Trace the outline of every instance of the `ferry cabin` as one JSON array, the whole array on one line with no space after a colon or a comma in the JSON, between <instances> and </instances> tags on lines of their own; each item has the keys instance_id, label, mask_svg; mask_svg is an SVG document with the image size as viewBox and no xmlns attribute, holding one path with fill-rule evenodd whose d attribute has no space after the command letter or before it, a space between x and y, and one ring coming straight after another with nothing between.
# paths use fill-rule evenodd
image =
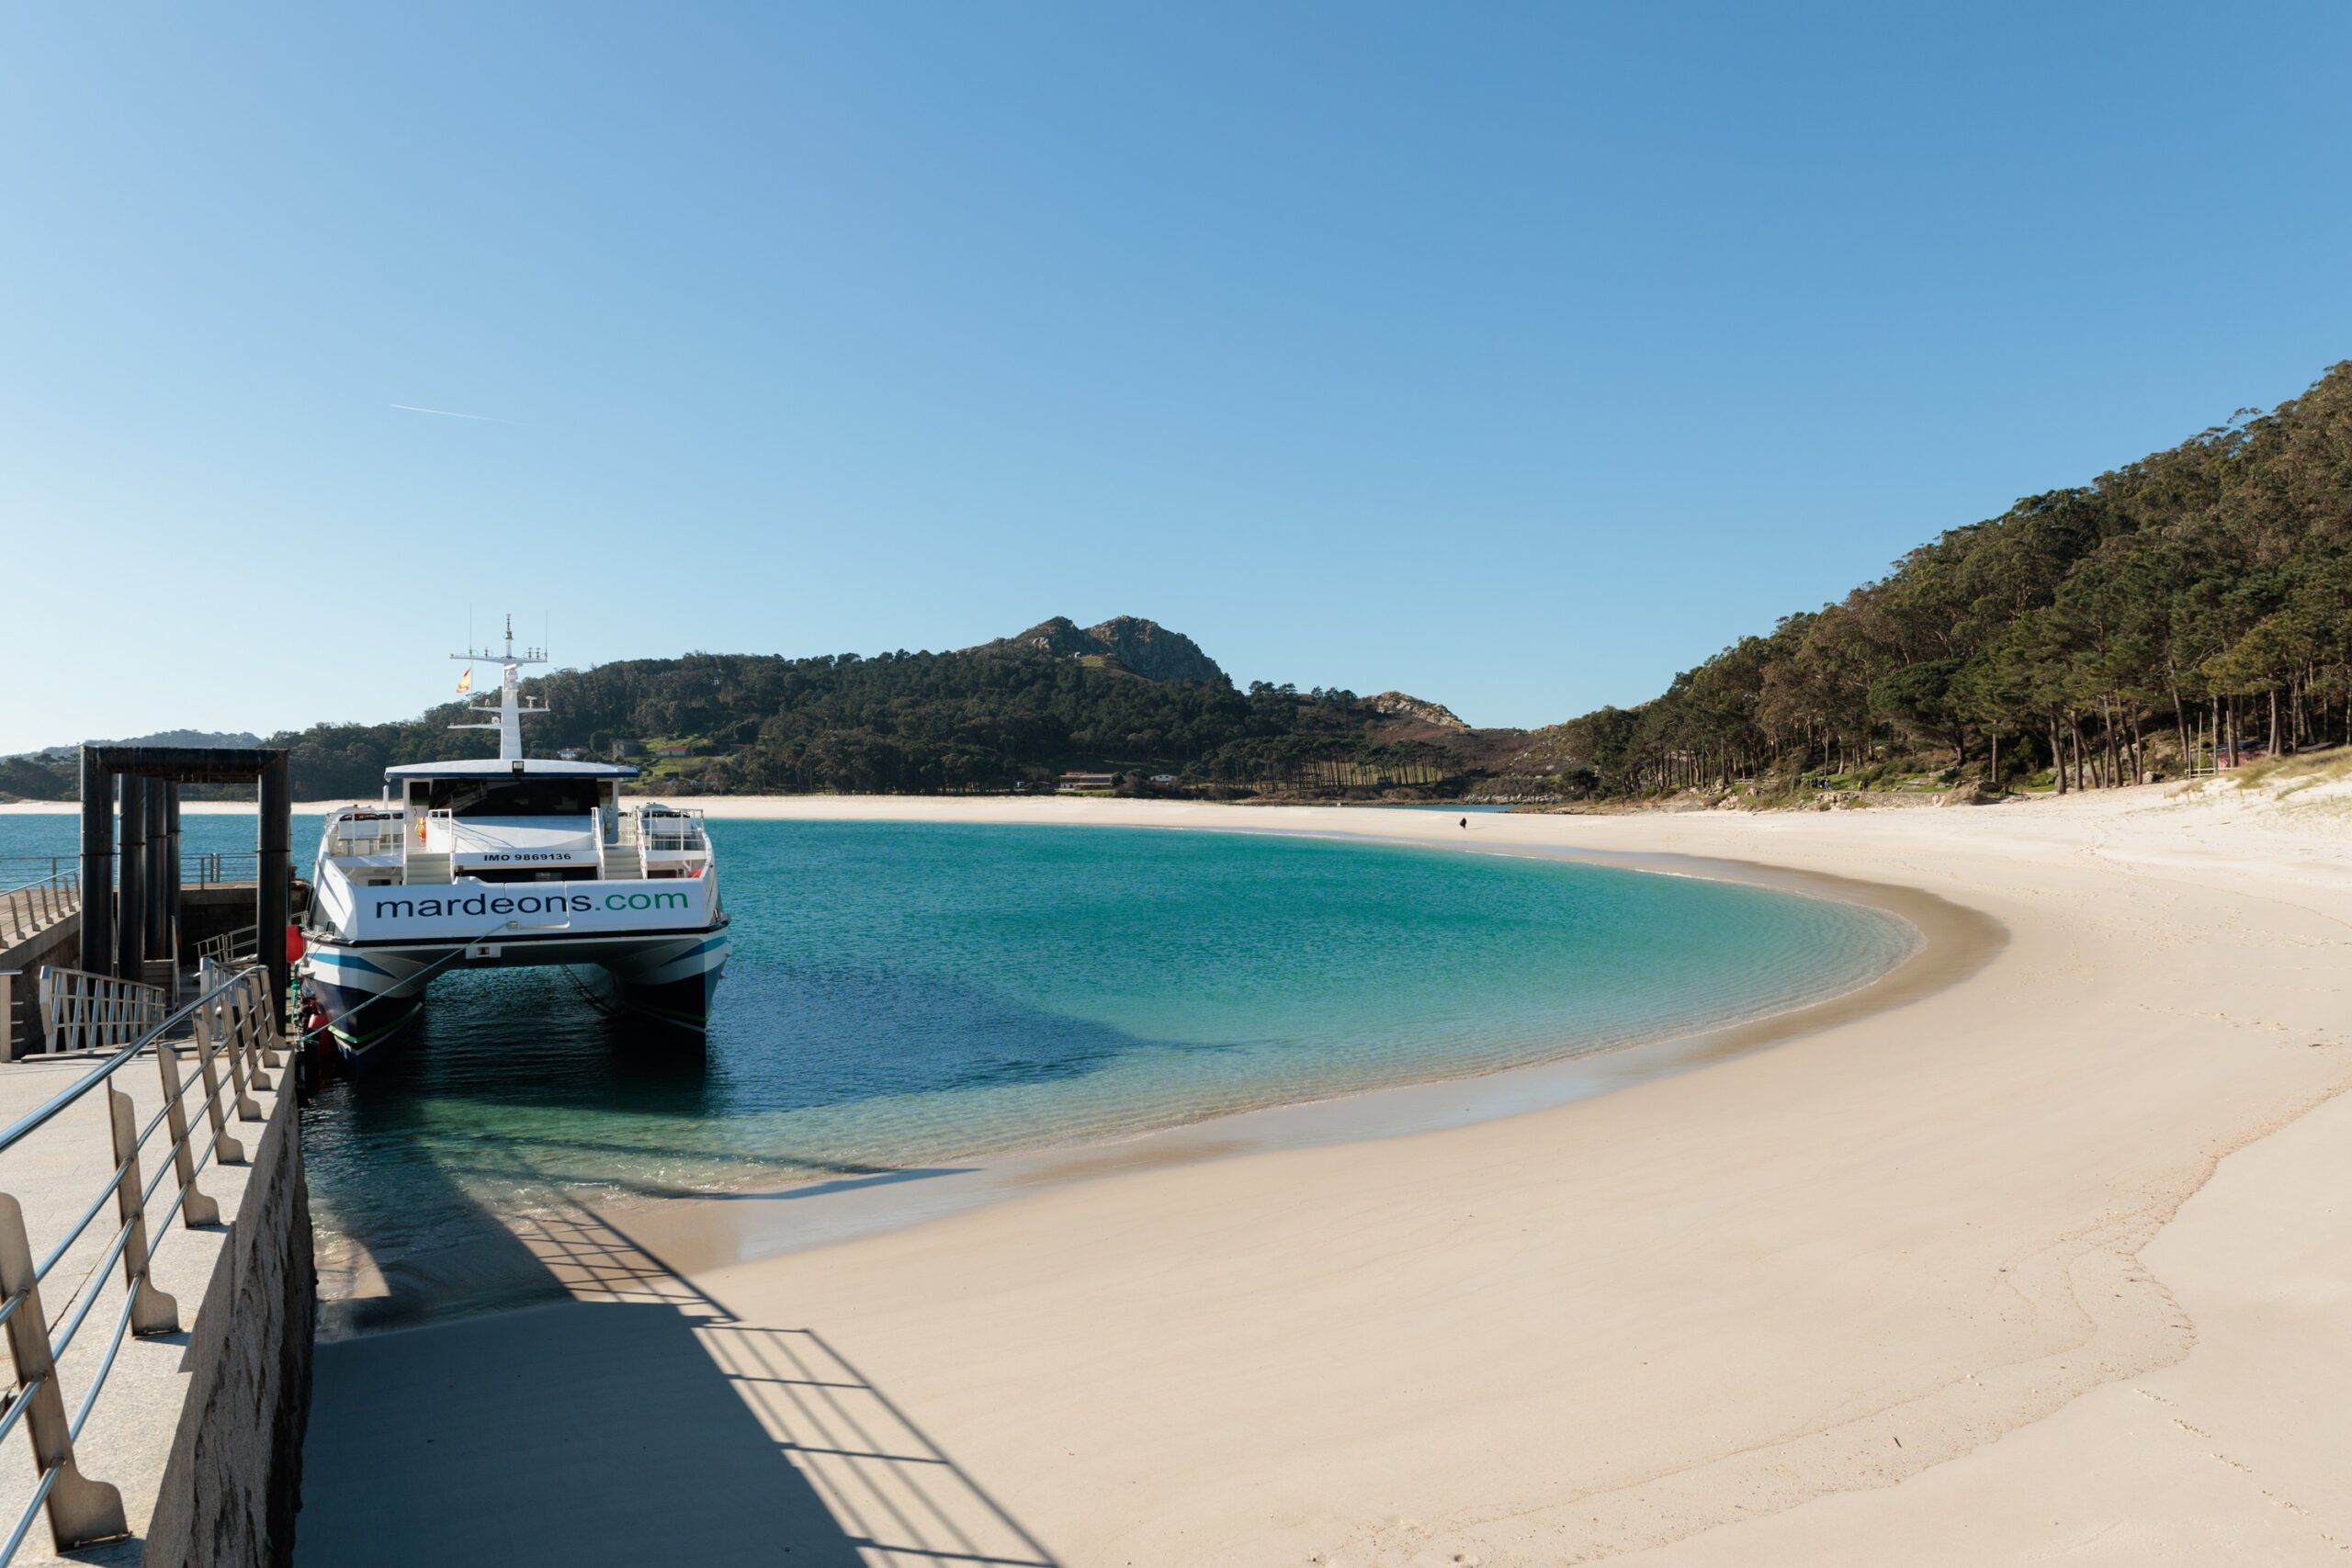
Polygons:
<instances>
[{"instance_id":1,"label":"ferry cabin","mask_svg":"<svg viewBox=\"0 0 2352 1568\"><path fill-rule=\"evenodd\" d=\"M486 883L658 880L707 875L712 859L700 814L650 801L623 803L618 787L637 771L621 765L570 761L520 760L510 761L469 761L413 764L388 769L384 807L345 809L331 822L322 850L354 886L438 886L461 878Z\"/></svg>"}]
</instances>

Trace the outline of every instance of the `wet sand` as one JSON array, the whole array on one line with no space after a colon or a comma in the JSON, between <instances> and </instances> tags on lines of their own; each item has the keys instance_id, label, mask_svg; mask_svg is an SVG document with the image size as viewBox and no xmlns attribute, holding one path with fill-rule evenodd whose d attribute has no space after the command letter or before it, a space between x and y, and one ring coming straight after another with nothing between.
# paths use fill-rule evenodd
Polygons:
<instances>
[{"instance_id":1,"label":"wet sand","mask_svg":"<svg viewBox=\"0 0 2352 1568\"><path fill-rule=\"evenodd\" d=\"M1713 857L1481 849L1432 837L1428 842L1459 852L1530 855L1748 884L1873 908L1903 919L1920 934L1920 944L1902 963L1866 985L1817 1002L1697 1034L1593 1052L1503 1071L1407 1084L1229 1114L1105 1143L1050 1148L957 1163L952 1168L695 1198L596 1205L601 1214L686 1273L944 1217L1038 1188L1125 1172L1463 1126L1568 1103L1702 1066L1927 998L1984 967L2008 940L2005 928L1988 915L1912 887ZM1245 824L1252 831L1291 831Z\"/></svg>"}]
</instances>

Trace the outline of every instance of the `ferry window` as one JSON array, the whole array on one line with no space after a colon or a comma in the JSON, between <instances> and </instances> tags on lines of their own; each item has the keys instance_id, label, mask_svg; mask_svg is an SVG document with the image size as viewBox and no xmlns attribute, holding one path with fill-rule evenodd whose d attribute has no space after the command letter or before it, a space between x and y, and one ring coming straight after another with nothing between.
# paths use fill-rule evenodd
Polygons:
<instances>
[{"instance_id":1,"label":"ferry window","mask_svg":"<svg viewBox=\"0 0 2352 1568\"><path fill-rule=\"evenodd\" d=\"M426 803L431 809L447 809L458 818L589 815L596 809L600 782L593 779L527 777L468 779L435 779L429 785Z\"/></svg>"}]
</instances>

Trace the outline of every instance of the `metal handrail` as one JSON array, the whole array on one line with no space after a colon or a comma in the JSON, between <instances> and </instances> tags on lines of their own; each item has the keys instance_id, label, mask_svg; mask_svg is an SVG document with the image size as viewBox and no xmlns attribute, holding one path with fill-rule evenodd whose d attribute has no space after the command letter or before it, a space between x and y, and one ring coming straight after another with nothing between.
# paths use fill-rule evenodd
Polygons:
<instances>
[{"instance_id":1,"label":"metal handrail","mask_svg":"<svg viewBox=\"0 0 2352 1568\"><path fill-rule=\"evenodd\" d=\"M174 1011L43 1105L0 1131L1 1156L118 1069L167 1031L194 1019L198 1010L215 1001L248 976L266 976L266 971L256 965L228 981L205 991L196 998Z\"/></svg>"},{"instance_id":2,"label":"metal handrail","mask_svg":"<svg viewBox=\"0 0 2352 1568\"><path fill-rule=\"evenodd\" d=\"M55 855L0 855L0 866L47 866L47 874L35 875L20 886L28 886L71 879L78 882L80 868L86 857L78 852ZM208 879L217 881L225 879L217 874L232 864L241 867L258 863L259 850L230 850L202 851L183 849L178 854L185 881L198 880L187 874L192 867L200 873L209 869L214 874ZM110 863L119 861L122 852L119 848L101 857Z\"/></svg>"},{"instance_id":3,"label":"metal handrail","mask_svg":"<svg viewBox=\"0 0 2352 1568\"><path fill-rule=\"evenodd\" d=\"M0 860L51 867L48 874L0 887L0 948L28 940L82 909L84 890L77 856L15 856ZM178 858L180 886L197 887L257 881L259 874L258 851L185 852Z\"/></svg>"},{"instance_id":4,"label":"metal handrail","mask_svg":"<svg viewBox=\"0 0 2352 1568\"><path fill-rule=\"evenodd\" d=\"M58 1551L69 1551L128 1534L119 1492L83 1475L73 1453L119 1357L124 1338L177 1332L179 1304L152 1282L152 1262L174 1229L217 1224L220 1206L197 1188L197 1176L217 1157L223 1164L244 1163L244 1146L227 1131L230 1109L240 1121L261 1121L263 1112L252 1091L270 1089L282 1045L265 968L254 964L231 975L207 964L200 995L161 1019L43 1104L0 1131L1 1156L103 1087L115 1165L93 1200L38 1265L34 1262L20 1205L13 1194L0 1190L0 1317L15 1371L16 1395L0 1415L0 1442L23 1426L31 1444L40 1482L0 1550L0 1566L11 1560L38 1514L46 1509ZM93 1316L117 1261L123 1265L123 1302L83 1396L68 1419L58 1376L59 1361ZM102 1254L66 1299L52 1334L40 1289L95 1224L111 1194L119 1224ZM114 1075L143 1051L153 1052L162 1079L162 1104L141 1127ZM192 1029L196 1074L182 1079L181 1043L169 1036L185 1022ZM153 1178L141 1180L140 1157L159 1129L167 1129ZM149 1207L168 1178L176 1178L176 1191L153 1222L160 1234L151 1240ZM197 1145L208 1122L210 1137Z\"/></svg>"},{"instance_id":5,"label":"metal handrail","mask_svg":"<svg viewBox=\"0 0 2352 1568\"><path fill-rule=\"evenodd\" d=\"M402 852L407 836L406 814L398 810L371 810L345 814L330 822L327 854L340 857Z\"/></svg>"},{"instance_id":6,"label":"metal handrail","mask_svg":"<svg viewBox=\"0 0 2352 1568\"><path fill-rule=\"evenodd\" d=\"M59 965L44 965L38 971L38 987L51 1051L109 1047L143 1035L167 1010L167 995L162 987Z\"/></svg>"},{"instance_id":7,"label":"metal handrail","mask_svg":"<svg viewBox=\"0 0 2352 1568\"><path fill-rule=\"evenodd\" d=\"M9 946L30 938L81 909L81 884L77 871L52 871L52 874L0 891L0 946Z\"/></svg>"},{"instance_id":8,"label":"metal handrail","mask_svg":"<svg viewBox=\"0 0 2352 1568\"><path fill-rule=\"evenodd\" d=\"M259 851L213 851L184 852L181 857L181 882L183 886L206 886L256 881L259 875Z\"/></svg>"},{"instance_id":9,"label":"metal handrail","mask_svg":"<svg viewBox=\"0 0 2352 1568\"><path fill-rule=\"evenodd\" d=\"M642 849L667 851L707 850L708 840L702 808L645 805L625 814L621 842L636 842Z\"/></svg>"},{"instance_id":10,"label":"metal handrail","mask_svg":"<svg viewBox=\"0 0 2352 1568\"><path fill-rule=\"evenodd\" d=\"M224 969L243 961L250 961L258 956L258 927L249 924L199 941L196 946L199 963L209 962Z\"/></svg>"}]
</instances>

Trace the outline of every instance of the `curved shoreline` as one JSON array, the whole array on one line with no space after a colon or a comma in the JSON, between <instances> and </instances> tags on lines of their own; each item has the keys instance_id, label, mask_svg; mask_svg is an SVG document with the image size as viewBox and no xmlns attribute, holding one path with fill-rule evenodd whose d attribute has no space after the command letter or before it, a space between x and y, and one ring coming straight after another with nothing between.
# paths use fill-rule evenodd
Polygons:
<instances>
[{"instance_id":1,"label":"curved shoreline","mask_svg":"<svg viewBox=\"0 0 2352 1568\"><path fill-rule=\"evenodd\" d=\"M1720 857L1464 843L1430 832L1367 833L1321 827L1136 820L1114 818L1039 824L1329 840L1555 861L1744 885L1871 909L1901 920L1918 936L1912 953L1868 981L1827 997L1702 1030L1566 1054L1543 1061L1290 1099L1114 1135L1039 1145L909 1171L692 1194L582 1201L581 1206L685 1274L918 1225L1042 1190L1119 1174L1329 1145L1402 1137L1523 1115L1722 1062L1928 998L1982 968L2007 942L2007 929L1990 916L1917 888ZM464 1243L437 1252L426 1268L438 1307L386 1301L382 1278L341 1252L322 1254L322 1280L340 1280L338 1295L323 1300L322 1331L335 1337L536 1304L482 1262L469 1271ZM951 806L892 814L892 820L961 823L969 816ZM760 818L824 819L775 811Z\"/></svg>"},{"instance_id":2,"label":"curved shoreline","mask_svg":"<svg viewBox=\"0 0 2352 1568\"><path fill-rule=\"evenodd\" d=\"M1676 853L1871 898L1922 893L2005 928L1824 1015L1784 1017L1690 1073L1643 1046L1531 1069L1258 1112L1047 1161L1014 1201L741 1264L741 1213L713 1235L638 1235L582 1211L544 1228L577 1300L321 1348L315 1428L349 1434L337 1459L369 1501L346 1528L387 1517L370 1436L478 1386L481 1429L442 1422L441 1475L497 1466L514 1369L539 1368L531 1425L613 1419L578 1371L608 1352L616 1325L691 1336L817 1486L859 1495L876 1454L840 1454L808 1389L745 1357L836 1347L865 1388L937 1437L931 1449L1023 1522L1023 1560L1180 1564L1639 1562L1691 1568L1780 1562L1955 1568L2048 1559L2134 1568L2169 1541L2199 1557L2332 1562L2352 1533L2352 1400L2337 1399L2352 1306L2352 1058L2338 981L2352 919L2352 822L2121 792L1983 811L1444 820L1450 844L1604 859ZM1118 811L1037 802L1023 820L1305 827L1429 842L1436 829L1363 811ZM752 1239L799 1245L858 1203L931 1201L946 1175L908 1172L898 1190L699 1202L764 1215ZM1487 1094L1594 1074L1542 1111ZM889 819L904 804L860 800L791 814ZM1384 1139L1372 1110L1399 1100L1421 1107ZM391 1477L422 1519L442 1490Z\"/></svg>"},{"instance_id":3,"label":"curved shoreline","mask_svg":"<svg viewBox=\"0 0 2352 1568\"><path fill-rule=\"evenodd\" d=\"M1742 885L1872 909L1903 921L1919 937L1913 953L1862 984L1818 999L1691 1032L1569 1052L1545 1060L1306 1095L1122 1133L973 1156L945 1168L586 1203L603 1221L626 1228L682 1271L702 1270L923 1224L1037 1190L1120 1174L1293 1149L1408 1136L1524 1115L1711 1066L1926 998L1978 971L2007 942L2007 930L1991 916L1915 887L1742 859L1526 843L1503 846L1445 836L1443 815L1346 808L1317 813L1351 820L1308 825L1267 819L1266 810L1214 809L1212 821L1169 820L1185 810L1047 800L1011 804L1016 819L983 825L1129 829L1322 840L1577 863ZM458 1243L394 1263L396 1275L416 1270L426 1283L390 1301L389 1282L356 1245L321 1249L322 1330L330 1338L531 1305L547 1297L513 1275L511 1248ZM971 803L896 796L884 804L789 797L731 797L703 802L718 818L973 823ZM209 803L222 814L251 813L242 803ZM505 1252L505 1269L487 1260Z\"/></svg>"}]
</instances>

